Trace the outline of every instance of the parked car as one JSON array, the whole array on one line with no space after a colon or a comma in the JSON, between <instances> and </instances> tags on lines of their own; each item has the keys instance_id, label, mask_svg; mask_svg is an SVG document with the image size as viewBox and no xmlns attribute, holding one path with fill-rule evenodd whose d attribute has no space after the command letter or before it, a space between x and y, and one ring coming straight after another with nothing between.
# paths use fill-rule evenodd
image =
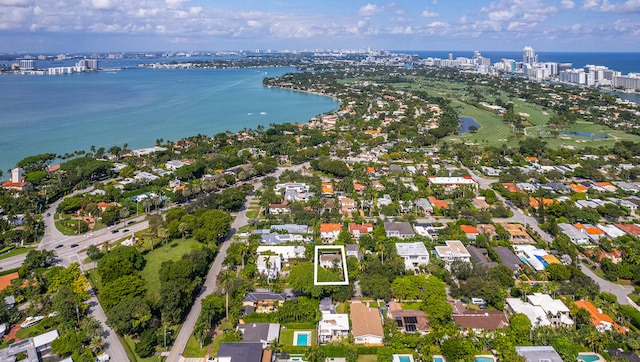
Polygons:
<instances>
[{"instance_id":1,"label":"parked car","mask_svg":"<svg viewBox=\"0 0 640 362\"><path fill-rule=\"evenodd\" d=\"M79 245L75 243L73 244L71 244L70 247L73 248L80 246Z\"/></svg>"}]
</instances>

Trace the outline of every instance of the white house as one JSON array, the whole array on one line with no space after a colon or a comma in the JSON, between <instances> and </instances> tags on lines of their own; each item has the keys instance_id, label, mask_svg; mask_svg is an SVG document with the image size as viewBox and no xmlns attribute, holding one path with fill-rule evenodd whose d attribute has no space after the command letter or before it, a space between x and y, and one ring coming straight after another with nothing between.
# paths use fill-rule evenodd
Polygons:
<instances>
[{"instance_id":1,"label":"white house","mask_svg":"<svg viewBox=\"0 0 640 362\"><path fill-rule=\"evenodd\" d=\"M340 314L322 313L322 319L318 323L318 339L320 344L328 343L348 337L350 331L349 324L349 314Z\"/></svg>"},{"instance_id":2,"label":"white house","mask_svg":"<svg viewBox=\"0 0 640 362\"><path fill-rule=\"evenodd\" d=\"M397 255L403 258L405 266L405 270L417 271L420 265L426 266L429 262L429 253L426 247L422 242L403 243L397 242L399 243L395 243Z\"/></svg>"},{"instance_id":3,"label":"white house","mask_svg":"<svg viewBox=\"0 0 640 362\"><path fill-rule=\"evenodd\" d=\"M266 276L271 279L276 279L282 269L282 265L280 256L276 255L259 255L256 261L256 264L258 273Z\"/></svg>"},{"instance_id":4,"label":"white house","mask_svg":"<svg viewBox=\"0 0 640 362\"><path fill-rule=\"evenodd\" d=\"M440 259L446 262L452 262L456 260L460 260L470 262L471 255L460 240L447 240L444 246L436 246L435 248L436 256Z\"/></svg>"}]
</instances>

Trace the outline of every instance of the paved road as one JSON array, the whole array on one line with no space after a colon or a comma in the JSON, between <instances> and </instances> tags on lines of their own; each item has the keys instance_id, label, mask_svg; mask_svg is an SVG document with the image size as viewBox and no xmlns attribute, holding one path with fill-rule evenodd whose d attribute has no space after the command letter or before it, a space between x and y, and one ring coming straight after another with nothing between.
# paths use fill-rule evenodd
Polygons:
<instances>
[{"instance_id":1,"label":"paved road","mask_svg":"<svg viewBox=\"0 0 640 362\"><path fill-rule=\"evenodd\" d=\"M88 312L94 316L101 323L103 330L101 337L104 343L105 352L109 355L112 361L129 361L128 357L118 337L113 329L106 325L106 314L98 301L92 289L89 291L91 298L86 303L89 305Z\"/></svg>"},{"instance_id":2,"label":"paved road","mask_svg":"<svg viewBox=\"0 0 640 362\"><path fill-rule=\"evenodd\" d=\"M232 241L233 234L242 226L247 224L246 210L254 196L248 196L241 211L238 212L231 226L231 230L226 240L223 242L203 285L203 291L197 298L194 303L177 336L166 361L169 362L177 362L182 360L182 354L189 338L193 332L194 327L202 308L201 304L203 299L217 290L216 283L217 276L222 269L222 263L226 257L227 251Z\"/></svg>"},{"instance_id":3,"label":"paved road","mask_svg":"<svg viewBox=\"0 0 640 362\"><path fill-rule=\"evenodd\" d=\"M619 304L626 305L630 305L638 308L636 304L631 302L627 296L630 293L635 289L631 286L627 286L616 284L601 278L597 275L587 266L581 263L580 266L584 274L588 276L596 282L600 287L601 291L607 292L616 295Z\"/></svg>"},{"instance_id":4,"label":"paved road","mask_svg":"<svg viewBox=\"0 0 640 362\"><path fill-rule=\"evenodd\" d=\"M237 213L231 227L231 231L227 238L223 243L209 272L205 280L204 286L204 290L198 297L194 303L168 355L167 362L173 362L184 361L182 354L188 340L194 329L195 323L201 312L201 301L216 290L216 278L222 268L222 263L226 257L227 250L231 242L231 238L239 228L247 224L248 219L245 212L254 196L248 196L243 209ZM310 166L310 162L300 164L289 167L279 167L267 176L278 178L286 170L299 171ZM263 186L261 182L264 176L255 179L253 183L254 189L259 189Z\"/></svg>"},{"instance_id":5,"label":"paved road","mask_svg":"<svg viewBox=\"0 0 640 362\"><path fill-rule=\"evenodd\" d=\"M619 304L630 305L639 310L640 310L640 307L630 300L627 295L633 291L633 287L616 284L601 278L597 275L588 267L582 264L579 264L583 273L592 279L599 285L601 290L616 295ZM505 220L503 221L526 223L526 225L540 234L546 242L550 242L554 239L552 236L539 228L538 222L535 218L525 215L520 209L510 206L511 210L515 213L513 217L505 219L495 219L495 221ZM491 189L491 183L496 182L495 180L484 178L477 175L472 171L468 169L467 170L478 183L480 188L485 189ZM500 194L496 193L497 197L504 203L505 199Z\"/></svg>"}]
</instances>

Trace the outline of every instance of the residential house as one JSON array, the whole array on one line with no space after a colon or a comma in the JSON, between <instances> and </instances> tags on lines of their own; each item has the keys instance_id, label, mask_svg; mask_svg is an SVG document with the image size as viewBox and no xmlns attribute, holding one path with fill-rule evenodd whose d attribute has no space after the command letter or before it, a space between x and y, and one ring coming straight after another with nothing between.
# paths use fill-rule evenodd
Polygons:
<instances>
[{"instance_id":1,"label":"residential house","mask_svg":"<svg viewBox=\"0 0 640 362\"><path fill-rule=\"evenodd\" d=\"M393 201L390 195L388 194L384 194L383 196L377 199L377 206L379 207L389 205L393 203Z\"/></svg>"},{"instance_id":2,"label":"residential house","mask_svg":"<svg viewBox=\"0 0 640 362\"><path fill-rule=\"evenodd\" d=\"M473 198L471 202L474 207L479 210L486 210L490 208L490 206L483 197L479 197L477 198Z\"/></svg>"},{"instance_id":3,"label":"residential house","mask_svg":"<svg viewBox=\"0 0 640 362\"><path fill-rule=\"evenodd\" d=\"M342 225L335 223L322 223L320 226L320 237L323 242L328 243L332 243L336 241L342 229Z\"/></svg>"},{"instance_id":4,"label":"residential house","mask_svg":"<svg viewBox=\"0 0 640 362\"><path fill-rule=\"evenodd\" d=\"M483 248L479 248L470 245L466 247L475 265L481 267L487 268L491 268L499 265L498 263L490 260L489 258L487 249Z\"/></svg>"},{"instance_id":5,"label":"residential house","mask_svg":"<svg viewBox=\"0 0 640 362\"><path fill-rule=\"evenodd\" d=\"M333 183L322 183L321 186L322 190L322 194L326 196L332 196L334 193Z\"/></svg>"},{"instance_id":6,"label":"residential house","mask_svg":"<svg viewBox=\"0 0 640 362\"><path fill-rule=\"evenodd\" d=\"M374 345L383 345L384 333L382 323L381 315L377 308L371 308L360 302L353 302L350 306L350 314L349 312L352 328L352 333L355 344Z\"/></svg>"},{"instance_id":7,"label":"residential house","mask_svg":"<svg viewBox=\"0 0 640 362\"><path fill-rule=\"evenodd\" d=\"M584 229L580 230L574 226L570 224L564 223L560 223L557 225L561 231L569 238L571 242L577 245L582 245L590 243L590 239L588 235L584 231Z\"/></svg>"},{"instance_id":8,"label":"residential house","mask_svg":"<svg viewBox=\"0 0 640 362\"><path fill-rule=\"evenodd\" d=\"M521 268L524 264L521 259L517 256L507 247L502 246L498 246L493 248L503 265L507 266L515 272Z\"/></svg>"},{"instance_id":9,"label":"residential house","mask_svg":"<svg viewBox=\"0 0 640 362\"><path fill-rule=\"evenodd\" d=\"M599 242L601 238L605 238L606 234L600 229L590 224L585 224L577 223L572 226L582 233L587 235L590 240L591 241L595 242Z\"/></svg>"},{"instance_id":10,"label":"residential house","mask_svg":"<svg viewBox=\"0 0 640 362\"><path fill-rule=\"evenodd\" d=\"M436 256L440 259L448 263L452 262L456 260L460 260L470 262L471 256L461 241L457 240L447 240L444 246L436 246L435 249Z\"/></svg>"},{"instance_id":11,"label":"residential house","mask_svg":"<svg viewBox=\"0 0 640 362\"><path fill-rule=\"evenodd\" d=\"M270 204L269 207L269 214L273 215L286 214L290 214L291 210L289 206L288 207L288 202L284 201L286 202L280 203Z\"/></svg>"},{"instance_id":12,"label":"residential house","mask_svg":"<svg viewBox=\"0 0 640 362\"><path fill-rule=\"evenodd\" d=\"M319 255L319 263L320 267L327 269L342 265L342 257L340 253L324 253Z\"/></svg>"},{"instance_id":13,"label":"residential house","mask_svg":"<svg viewBox=\"0 0 640 362\"><path fill-rule=\"evenodd\" d=\"M395 243L396 251L398 256L404 259L405 269L411 271L418 272L420 265L426 266L429 262L429 253L426 247L423 242L419 242L405 243L399 242Z\"/></svg>"},{"instance_id":14,"label":"residential house","mask_svg":"<svg viewBox=\"0 0 640 362\"><path fill-rule=\"evenodd\" d=\"M602 311L594 306L590 301L586 300L579 300L574 302L574 305L579 308L586 310L590 315L590 319L592 323L600 333L604 333L606 331L610 331L614 330L619 333L625 333L629 330L626 327L618 325L611 317L606 314L602 313Z\"/></svg>"},{"instance_id":15,"label":"residential house","mask_svg":"<svg viewBox=\"0 0 640 362\"><path fill-rule=\"evenodd\" d=\"M291 234L308 234L311 232L309 226L307 225L289 224L286 224L282 225L271 225L270 229L280 232L282 231L287 232Z\"/></svg>"},{"instance_id":16,"label":"residential house","mask_svg":"<svg viewBox=\"0 0 640 362\"><path fill-rule=\"evenodd\" d=\"M510 223L502 222L497 223L504 228L509 234L509 239L510 243L515 244L534 244L535 241L528 233L525 226L521 224Z\"/></svg>"},{"instance_id":17,"label":"residential house","mask_svg":"<svg viewBox=\"0 0 640 362\"><path fill-rule=\"evenodd\" d=\"M632 235L636 237L640 237L640 229L637 225L631 224L619 224L619 223L614 225L621 230L628 234Z\"/></svg>"},{"instance_id":18,"label":"residential house","mask_svg":"<svg viewBox=\"0 0 640 362\"><path fill-rule=\"evenodd\" d=\"M517 354L525 358L525 362L563 362L562 358L555 350L552 346L516 346L515 349Z\"/></svg>"},{"instance_id":19,"label":"residential house","mask_svg":"<svg viewBox=\"0 0 640 362\"><path fill-rule=\"evenodd\" d=\"M276 311L286 300L295 300L295 297L291 297L284 293L262 292L248 292L243 299L243 309L247 315L252 312L263 313L268 313Z\"/></svg>"},{"instance_id":20,"label":"residential house","mask_svg":"<svg viewBox=\"0 0 640 362\"><path fill-rule=\"evenodd\" d=\"M598 223L597 227L602 230L607 238L612 239L618 238L618 237L626 235L626 232L618 228L614 225L606 224L607 225L599 224Z\"/></svg>"},{"instance_id":21,"label":"residential house","mask_svg":"<svg viewBox=\"0 0 640 362\"><path fill-rule=\"evenodd\" d=\"M266 276L270 279L276 279L279 275L282 270L281 256L276 255L259 255L256 260L256 265L258 273Z\"/></svg>"},{"instance_id":22,"label":"residential house","mask_svg":"<svg viewBox=\"0 0 640 362\"><path fill-rule=\"evenodd\" d=\"M359 248L358 244L346 244L346 257L357 257L355 258L360 259L362 258L362 254L359 252Z\"/></svg>"},{"instance_id":23,"label":"residential house","mask_svg":"<svg viewBox=\"0 0 640 362\"><path fill-rule=\"evenodd\" d=\"M433 196L428 196L428 200L434 208L443 209L445 209L449 207L449 205L447 201L437 199Z\"/></svg>"},{"instance_id":24,"label":"residential house","mask_svg":"<svg viewBox=\"0 0 640 362\"><path fill-rule=\"evenodd\" d=\"M428 237L432 239L437 239L438 235L437 231L440 227L435 227L431 224L427 223L423 224L415 223L413 227L417 235Z\"/></svg>"},{"instance_id":25,"label":"residential house","mask_svg":"<svg viewBox=\"0 0 640 362\"><path fill-rule=\"evenodd\" d=\"M420 310L403 310L400 303L393 301L389 303L388 317L395 320L400 330L406 333L414 333L427 334L430 330L430 326L426 314Z\"/></svg>"},{"instance_id":26,"label":"residential house","mask_svg":"<svg viewBox=\"0 0 640 362\"><path fill-rule=\"evenodd\" d=\"M21 192L27 189L27 188L31 183L25 182L25 178L22 174L23 172L22 168L15 168L11 170L11 175L10 179L1 184L2 188L16 191Z\"/></svg>"},{"instance_id":27,"label":"residential house","mask_svg":"<svg viewBox=\"0 0 640 362\"><path fill-rule=\"evenodd\" d=\"M485 235L489 238L489 240L493 239L493 237L497 235L496 228L494 225L490 224L479 224L478 223L477 228L479 232Z\"/></svg>"},{"instance_id":28,"label":"residential house","mask_svg":"<svg viewBox=\"0 0 640 362\"><path fill-rule=\"evenodd\" d=\"M349 314L327 313L322 313L321 319L318 323L318 340L320 344L324 344L340 340L348 337L350 331L349 322Z\"/></svg>"},{"instance_id":29,"label":"residential house","mask_svg":"<svg viewBox=\"0 0 640 362\"><path fill-rule=\"evenodd\" d=\"M262 343L240 342L221 342L218 352L218 362L263 362L263 351ZM270 355L271 351L266 349L264 352ZM271 357L267 360L270 361Z\"/></svg>"},{"instance_id":30,"label":"residential house","mask_svg":"<svg viewBox=\"0 0 640 362\"><path fill-rule=\"evenodd\" d=\"M170 160L165 163L165 168L168 170L175 171L180 168L186 165L186 163L182 161L178 160Z\"/></svg>"},{"instance_id":31,"label":"residential house","mask_svg":"<svg viewBox=\"0 0 640 362\"><path fill-rule=\"evenodd\" d=\"M524 302L518 298L506 298L506 309L511 313L524 313L529 319L533 328L540 326L567 327L573 326L574 322L570 317L568 308L561 300L551 298L548 294L534 293L527 296L528 302Z\"/></svg>"},{"instance_id":32,"label":"residential house","mask_svg":"<svg viewBox=\"0 0 640 362\"><path fill-rule=\"evenodd\" d=\"M263 349L267 348L269 344L275 341L278 341L280 333L280 324L274 323L250 323L246 324L241 324L236 328L242 332L242 342L261 343Z\"/></svg>"},{"instance_id":33,"label":"residential house","mask_svg":"<svg viewBox=\"0 0 640 362\"><path fill-rule=\"evenodd\" d=\"M432 215L433 213L433 204L432 206L428 199L422 198L420 198L415 201L415 206L419 212L420 212L425 215Z\"/></svg>"},{"instance_id":34,"label":"residential house","mask_svg":"<svg viewBox=\"0 0 640 362\"><path fill-rule=\"evenodd\" d=\"M479 184L469 176L459 177L444 177L428 176L428 181L431 186L435 185L439 185L445 188L445 190L451 190L463 186L469 187L476 192Z\"/></svg>"},{"instance_id":35,"label":"residential house","mask_svg":"<svg viewBox=\"0 0 640 362\"><path fill-rule=\"evenodd\" d=\"M259 255L269 255L267 254L277 255L281 258L285 260L299 258L304 258L306 250L304 246L286 245L281 246L271 245L262 245L258 247L256 253Z\"/></svg>"},{"instance_id":36,"label":"residential house","mask_svg":"<svg viewBox=\"0 0 640 362\"><path fill-rule=\"evenodd\" d=\"M410 223L406 222L385 222L384 225L387 237L394 237L402 239L410 238L415 236L415 233Z\"/></svg>"},{"instance_id":37,"label":"residential house","mask_svg":"<svg viewBox=\"0 0 640 362\"><path fill-rule=\"evenodd\" d=\"M352 212L357 210L357 204L355 200L351 198L345 197L344 197L339 198L339 199L341 211L343 214L351 214Z\"/></svg>"},{"instance_id":38,"label":"residential house","mask_svg":"<svg viewBox=\"0 0 640 362\"><path fill-rule=\"evenodd\" d=\"M468 310L460 300L450 302L452 306L452 316L455 324L462 330L469 330L476 334L480 334L486 331L494 331L500 329L506 329L510 323L504 312L496 310Z\"/></svg>"},{"instance_id":39,"label":"residential house","mask_svg":"<svg viewBox=\"0 0 640 362\"><path fill-rule=\"evenodd\" d=\"M51 343L59 337L59 333L58 330L54 330L23 340L10 344L9 346L0 350L0 361L15 361L19 359L18 355L22 355L21 361L34 362L41 361L40 356L48 353L51 347Z\"/></svg>"},{"instance_id":40,"label":"residential house","mask_svg":"<svg viewBox=\"0 0 640 362\"><path fill-rule=\"evenodd\" d=\"M540 271L545 269L546 266L550 264L560 264L560 262L554 255L548 254L545 250L537 248L532 245L514 245L513 248L515 252L522 260L526 260L528 264L536 270Z\"/></svg>"},{"instance_id":41,"label":"residential house","mask_svg":"<svg viewBox=\"0 0 640 362\"><path fill-rule=\"evenodd\" d=\"M361 235L366 235L370 234L373 230L373 225L370 223L358 224L354 223L350 223L349 222L348 227L349 232L354 239L359 239Z\"/></svg>"},{"instance_id":42,"label":"residential house","mask_svg":"<svg viewBox=\"0 0 640 362\"><path fill-rule=\"evenodd\" d=\"M266 232L268 233L261 233L260 243L268 245L274 245L293 242L297 242L299 243L309 240L301 235L287 234L272 233ZM256 233L257 229L253 232Z\"/></svg>"},{"instance_id":43,"label":"residential house","mask_svg":"<svg viewBox=\"0 0 640 362\"><path fill-rule=\"evenodd\" d=\"M460 228L462 232L466 234L467 238L474 241L479 234L479 231L475 226L471 225L460 225Z\"/></svg>"}]
</instances>

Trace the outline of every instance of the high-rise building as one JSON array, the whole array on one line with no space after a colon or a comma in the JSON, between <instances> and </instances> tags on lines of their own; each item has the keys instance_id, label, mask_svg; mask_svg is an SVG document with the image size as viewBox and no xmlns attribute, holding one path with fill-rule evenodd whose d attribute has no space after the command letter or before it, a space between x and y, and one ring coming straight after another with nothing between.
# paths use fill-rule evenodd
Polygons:
<instances>
[{"instance_id":1,"label":"high-rise building","mask_svg":"<svg viewBox=\"0 0 640 362\"><path fill-rule=\"evenodd\" d=\"M27 59L23 59L19 61L19 66L21 70L31 70L35 69L35 61L33 60Z\"/></svg>"},{"instance_id":2,"label":"high-rise building","mask_svg":"<svg viewBox=\"0 0 640 362\"><path fill-rule=\"evenodd\" d=\"M529 46L525 46L523 50L523 63L528 64L533 64L538 62L537 56L533 48Z\"/></svg>"}]
</instances>

